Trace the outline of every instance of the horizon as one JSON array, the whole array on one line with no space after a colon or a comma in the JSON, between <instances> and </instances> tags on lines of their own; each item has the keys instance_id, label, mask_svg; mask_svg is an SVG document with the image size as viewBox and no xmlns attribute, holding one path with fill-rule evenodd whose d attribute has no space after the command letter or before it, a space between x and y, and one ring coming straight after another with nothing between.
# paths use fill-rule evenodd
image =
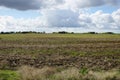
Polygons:
<instances>
[{"instance_id":1,"label":"horizon","mask_svg":"<svg viewBox=\"0 0 120 80\"><path fill-rule=\"evenodd\" d=\"M86 33L87 34L120 34L120 32L114 32L110 31L112 32L106 31L100 32L90 31L86 32L88 31L84 32L77 32L63 31L57 31L53 32L39 31L5 31L7 32L1 31L0 34L17 34L21 33L19 34L24 33L22 34L26 33L24 34L28 33L26 34L31 33L44 34L62 34L62 33L59 32L63 32L63 34L82 34ZM64 32L65 32L66 33L64 33Z\"/></svg>"}]
</instances>

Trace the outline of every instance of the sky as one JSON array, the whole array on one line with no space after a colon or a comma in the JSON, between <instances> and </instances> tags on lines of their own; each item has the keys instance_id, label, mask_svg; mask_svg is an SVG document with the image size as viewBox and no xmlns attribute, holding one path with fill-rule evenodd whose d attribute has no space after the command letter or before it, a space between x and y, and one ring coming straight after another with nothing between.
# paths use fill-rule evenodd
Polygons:
<instances>
[{"instance_id":1,"label":"sky","mask_svg":"<svg viewBox=\"0 0 120 80\"><path fill-rule=\"evenodd\" d=\"M120 0L0 0L0 32L2 31L6 32L7 31L36 31L40 32L44 31L49 33L50 32L64 31L73 32L80 32L78 33L94 31L95 32L113 32L120 33Z\"/></svg>"}]
</instances>

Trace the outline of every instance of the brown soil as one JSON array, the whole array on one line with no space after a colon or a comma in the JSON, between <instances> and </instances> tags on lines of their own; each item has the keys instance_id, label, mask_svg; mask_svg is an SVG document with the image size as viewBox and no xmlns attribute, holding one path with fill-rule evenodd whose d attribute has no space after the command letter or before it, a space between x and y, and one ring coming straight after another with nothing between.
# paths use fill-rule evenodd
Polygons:
<instances>
[{"instance_id":1,"label":"brown soil","mask_svg":"<svg viewBox=\"0 0 120 80\"><path fill-rule=\"evenodd\" d=\"M71 56L60 54L62 55L58 54L40 54L35 57L27 55L18 55L0 54L0 69L15 69L23 65L28 65L33 66L39 68L41 68L45 66L56 67L65 67L63 68L72 67L82 68L97 69L109 70L112 69L120 69L120 54L108 55L103 55L95 56L97 55L87 56Z\"/></svg>"}]
</instances>

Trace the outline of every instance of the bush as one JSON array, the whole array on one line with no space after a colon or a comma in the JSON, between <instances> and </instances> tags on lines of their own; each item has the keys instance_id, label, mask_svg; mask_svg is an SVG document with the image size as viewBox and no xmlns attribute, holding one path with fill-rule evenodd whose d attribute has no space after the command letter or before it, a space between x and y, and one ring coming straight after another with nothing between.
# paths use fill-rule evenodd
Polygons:
<instances>
[{"instance_id":1,"label":"bush","mask_svg":"<svg viewBox=\"0 0 120 80\"><path fill-rule=\"evenodd\" d=\"M67 34L69 32L63 31L61 31L57 33L61 34Z\"/></svg>"},{"instance_id":2,"label":"bush","mask_svg":"<svg viewBox=\"0 0 120 80\"><path fill-rule=\"evenodd\" d=\"M88 32L88 34L98 34L95 32Z\"/></svg>"},{"instance_id":3,"label":"bush","mask_svg":"<svg viewBox=\"0 0 120 80\"><path fill-rule=\"evenodd\" d=\"M103 33L106 34L115 34L112 32L105 32L107 33Z\"/></svg>"}]
</instances>

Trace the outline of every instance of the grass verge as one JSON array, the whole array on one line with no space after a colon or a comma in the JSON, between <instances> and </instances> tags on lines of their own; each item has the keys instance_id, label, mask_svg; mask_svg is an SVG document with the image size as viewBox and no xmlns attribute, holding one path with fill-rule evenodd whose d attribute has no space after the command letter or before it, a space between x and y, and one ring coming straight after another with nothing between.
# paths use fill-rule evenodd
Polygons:
<instances>
[{"instance_id":1,"label":"grass verge","mask_svg":"<svg viewBox=\"0 0 120 80\"><path fill-rule=\"evenodd\" d=\"M16 71L6 70L0 70L0 80L19 80L19 76L20 77L18 73Z\"/></svg>"}]
</instances>

